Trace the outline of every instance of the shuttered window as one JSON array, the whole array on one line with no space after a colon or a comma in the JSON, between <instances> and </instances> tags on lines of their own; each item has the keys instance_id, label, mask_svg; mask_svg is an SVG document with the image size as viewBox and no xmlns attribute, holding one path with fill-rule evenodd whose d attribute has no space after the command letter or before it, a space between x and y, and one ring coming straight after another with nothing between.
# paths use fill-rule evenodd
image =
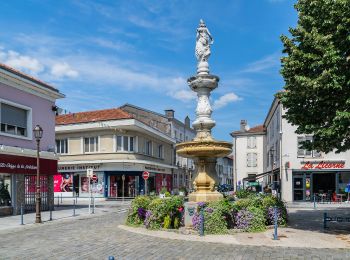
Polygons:
<instances>
[{"instance_id":1,"label":"shuttered window","mask_svg":"<svg viewBox=\"0 0 350 260\"><path fill-rule=\"evenodd\" d=\"M257 167L257 153L247 153L247 167Z\"/></svg>"},{"instance_id":2,"label":"shuttered window","mask_svg":"<svg viewBox=\"0 0 350 260\"><path fill-rule=\"evenodd\" d=\"M256 148L256 137L254 136L250 136L252 137L247 137L247 148L252 149L252 148Z\"/></svg>"},{"instance_id":3,"label":"shuttered window","mask_svg":"<svg viewBox=\"0 0 350 260\"><path fill-rule=\"evenodd\" d=\"M0 131L4 133L21 136L28 136L27 126L28 116L28 110L4 103L0 103L0 114L1 126Z\"/></svg>"}]
</instances>

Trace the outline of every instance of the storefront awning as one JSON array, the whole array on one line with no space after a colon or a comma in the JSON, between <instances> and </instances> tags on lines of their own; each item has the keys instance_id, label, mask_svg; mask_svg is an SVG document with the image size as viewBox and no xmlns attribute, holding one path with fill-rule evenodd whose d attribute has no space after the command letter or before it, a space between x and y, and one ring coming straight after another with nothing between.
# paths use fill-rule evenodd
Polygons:
<instances>
[{"instance_id":1,"label":"storefront awning","mask_svg":"<svg viewBox=\"0 0 350 260\"><path fill-rule=\"evenodd\" d=\"M0 154L0 173L25 174L36 174L37 170L37 159L33 157L20 156ZM46 159L40 158L40 174L45 175L53 175L57 174L57 160Z\"/></svg>"}]
</instances>

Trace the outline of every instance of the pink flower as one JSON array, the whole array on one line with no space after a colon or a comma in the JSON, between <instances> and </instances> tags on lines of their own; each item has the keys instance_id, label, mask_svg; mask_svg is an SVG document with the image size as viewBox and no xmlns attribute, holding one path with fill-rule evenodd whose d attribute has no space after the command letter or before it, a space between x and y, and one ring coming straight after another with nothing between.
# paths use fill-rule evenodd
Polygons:
<instances>
[{"instance_id":1,"label":"pink flower","mask_svg":"<svg viewBox=\"0 0 350 260\"><path fill-rule=\"evenodd\" d=\"M179 207L178 210L180 212L184 211L183 210L183 207Z\"/></svg>"}]
</instances>

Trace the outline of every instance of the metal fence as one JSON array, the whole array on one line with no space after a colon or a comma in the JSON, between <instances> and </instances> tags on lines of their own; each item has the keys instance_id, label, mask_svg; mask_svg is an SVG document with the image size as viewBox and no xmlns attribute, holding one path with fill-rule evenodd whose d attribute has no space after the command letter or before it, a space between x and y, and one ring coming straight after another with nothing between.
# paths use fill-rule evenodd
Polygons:
<instances>
[{"instance_id":1,"label":"metal fence","mask_svg":"<svg viewBox=\"0 0 350 260\"><path fill-rule=\"evenodd\" d=\"M25 178L25 206L25 212L31 212L35 211L36 201L36 176L34 175L26 175ZM48 180L47 176L40 176L40 187L41 205L41 209L42 211L47 210L49 210L48 197Z\"/></svg>"}]
</instances>

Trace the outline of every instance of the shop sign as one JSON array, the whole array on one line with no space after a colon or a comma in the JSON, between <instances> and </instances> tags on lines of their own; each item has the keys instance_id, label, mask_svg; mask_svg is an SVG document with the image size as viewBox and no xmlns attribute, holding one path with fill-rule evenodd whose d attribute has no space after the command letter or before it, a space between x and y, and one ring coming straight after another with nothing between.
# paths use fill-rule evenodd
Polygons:
<instances>
[{"instance_id":1,"label":"shop sign","mask_svg":"<svg viewBox=\"0 0 350 260\"><path fill-rule=\"evenodd\" d=\"M5 173L28 174L36 174L37 166L37 159L33 157L16 156L12 155L7 155L1 154L0 159L0 173ZM41 174L48 174L52 175L57 173L57 160L53 160L40 158L40 170Z\"/></svg>"},{"instance_id":2,"label":"shop sign","mask_svg":"<svg viewBox=\"0 0 350 260\"><path fill-rule=\"evenodd\" d=\"M304 170L315 169L341 169L345 168L345 161L305 161L307 162L302 162L303 164L304 165L300 168Z\"/></svg>"},{"instance_id":3,"label":"shop sign","mask_svg":"<svg viewBox=\"0 0 350 260\"><path fill-rule=\"evenodd\" d=\"M58 171L84 171L90 169L96 170L100 168L100 164L87 164L85 165L59 165L58 167Z\"/></svg>"},{"instance_id":4,"label":"shop sign","mask_svg":"<svg viewBox=\"0 0 350 260\"><path fill-rule=\"evenodd\" d=\"M144 167L146 171L147 170L161 172L166 172L166 169L165 168L161 168L154 166L145 165Z\"/></svg>"}]
</instances>

